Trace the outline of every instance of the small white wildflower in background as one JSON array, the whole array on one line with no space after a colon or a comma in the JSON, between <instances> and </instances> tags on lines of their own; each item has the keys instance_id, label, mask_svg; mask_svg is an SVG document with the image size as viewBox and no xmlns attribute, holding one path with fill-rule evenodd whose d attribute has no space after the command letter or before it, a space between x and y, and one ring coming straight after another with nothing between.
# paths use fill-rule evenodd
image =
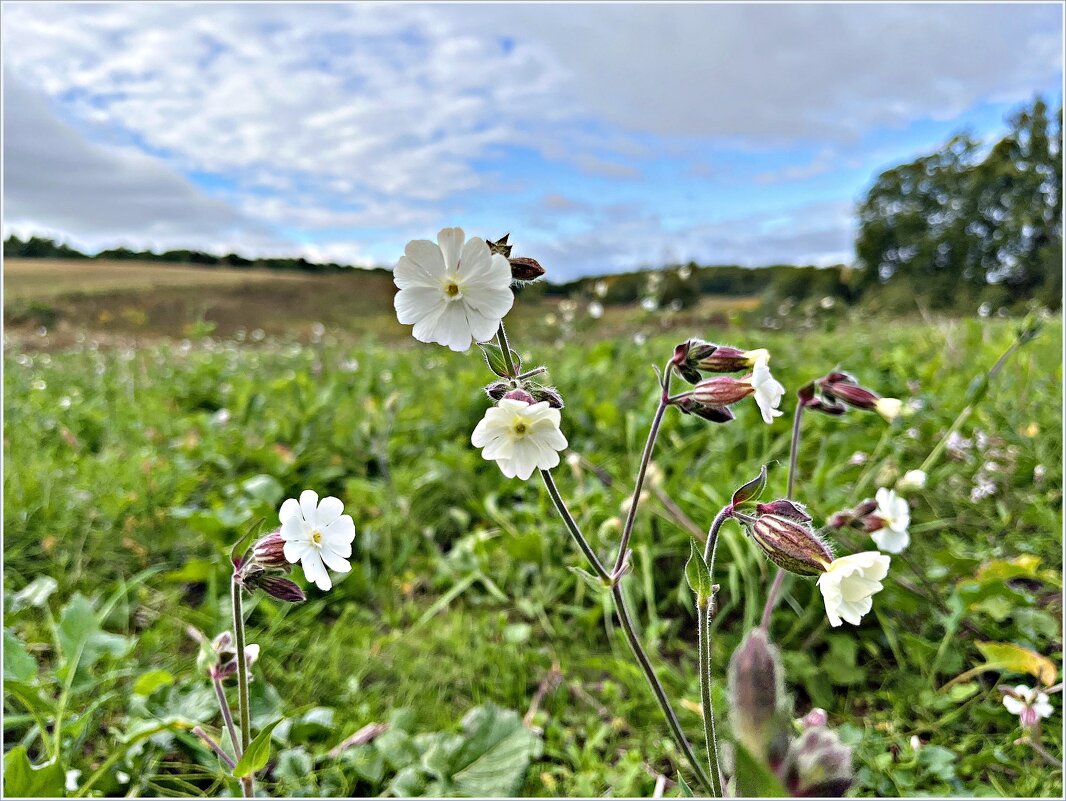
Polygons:
<instances>
[{"instance_id":1,"label":"small white wildflower in background","mask_svg":"<svg viewBox=\"0 0 1066 801\"><path fill-rule=\"evenodd\" d=\"M645 297L641 302L642 309L647 312L654 312L658 307L658 302L655 298L649 297Z\"/></svg>"},{"instance_id":2,"label":"small white wildflower in background","mask_svg":"<svg viewBox=\"0 0 1066 801\"><path fill-rule=\"evenodd\" d=\"M824 310L829 310L835 307L835 299L829 296L826 296L821 299L819 303L820 307Z\"/></svg>"},{"instance_id":3,"label":"small white wildflower in background","mask_svg":"<svg viewBox=\"0 0 1066 801\"><path fill-rule=\"evenodd\" d=\"M1024 685L1019 685L1010 690L1006 690L1003 700L1004 705L1010 713L1018 716L1022 726L1028 728L1035 726L1040 719L1050 717L1054 710L1050 703L1048 694L1028 687Z\"/></svg>"},{"instance_id":4,"label":"small white wildflower in background","mask_svg":"<svg viewBox=\"0 0 1066 801\"><path fill-rule=\"evenodd\" d=\"M593 292L597 298L602 298L607 295L609 287L607 282L603 280L598 280L593 286Z\"/></svg>"},{"instance_id":5,"label":"small white wildflower in background","mask_svg":"<svg viewBox=\"0 0 1066 801\"><path fill-rule=\"evenodd\" d=\"M73 793L77 791L79 787L79 783L78 781L83 771L76 769L72 769L65 772L65 789L69 792Z\"/></svg>"},{"instance_id":6,"label":"small white wildflower in background","mask_svg":"<svg viewBox=\"0 0 1066 801\"><path fill-rule=\"evenodd\" d=\"M978 313L980 317L988 317L991 313L991 308L990 304L986 303L982 303L978 308Z\"/></svg>"},{"instance_id":7,"label":"small white wildflower in background","mask_svg":"<svg viewBox=\"0 0 1066 801\"><path fill-rule=\"evenodd\" d=\"M594 319L599 319L603 316L604 308L602 304L596 301L593 301L588 304L587 310L590 317Z\"/></svg>"},{"instance_id":8,"label":"small white wildflower in background","mask_svg":"<svg viewBox=\"0 0 1066 801\"><path fill-rule=\"evenodd\" d=\"M909 544L910 540L908 529L910 521L910 510L907 501L892 490L885 488L879 488L874 496L878 506L874 514L883 521L883 528L873 532L871 537L880 549L894 554L902 552Z\"/></svg>"},{"instance_id":9,"label":"small white wildflower in background","mask_svg":"<svg viewBox=\"0 0 1066 801\"><path fill-rule=\"evenodd\" d=\"M1033 482L1036 484L1042 484L1046 476L1047 470L1046 466L1042 464L1037 464L1033 470Z\"/></svg>"},{"instance_id":10,"label":"small white wildflower in background","mask_svg":"<svg viewBox=\"0 0 1066 801\"><path fill-rule=\"evenodd\" d=\"M567 447L567 440L560 430L561 415L558 409L551 408L547 401L530 404L525 401L505 397L494 407L488 409L472 434L471 441L474 446L481 449L483 458L496 462L506 477L527 480L535 469L552 469L560 463L559 452Z\"/></svg>"},{"instance_id":11,"label":"small white wildflower in background","mask_svg":"<svg viewBox=\"0 0 1066 801\"><path fill-rule=\"evenodd\" d=\"M331 590L332 584L327 568L344 574L352 568L347 560L351 556L355 530L351 516L343 514L343 503L335 497L326 497L319 502L319 496L312 489L301 492L299 500L287 499L280 508L281 536L285 540L284 556L291 563L300 562L307 580L313 582L323 591Z\"/></svg>"},{"instance_id":12,"label":"small white wildflower in background","mask_svg":"<svg viewBox=\"0 0 1066 801\"><path fill-rule=\"evenodd\" d=\"M925 487L927 480L927 475L923 470L916 469L907 471L897 483L897 489L903 491L921 489Z\"/></svg>"},{"instance_id":13,"label":"small white wildflower in background","mask_svg":"<svg viewBox=\"0 0 1066 801\"><path fill-rule=\"evenodd\" d=\"M949 436L946 443L946 448L950 455L958 459L965 459L973 446L973 441L964 438L957 432L952 432Z\"/></svg>"},{"instance_id":14,"label":"small white wildflower in background","mask_svg":"<svg viewBox=\"0 0 1066 801\"><path fill-rule=\"evenodd\" d=\"M869 459L869 455L867 453L860 451L855 451L848 460L848 465L859 466L866 464Z\"/></svg>"},{"instance_id":15,"label":"small white wildflower in background","mask_svg":"<svg viewBox=\"0 0 1066 801\"><path fill-rule=\"evenodd\" d=\"M872 609L872 596L883 588L881 582L888 574L891 559L876 551L869 551L838 558L829 564L825 572L816 581L822 594L830 625L837 628L845 621L853 625L858 625L862 617Z\"/></svg>"},{"instance_id":16,"label":"small white wildflower in background","mask_svg":"<svg viewBox=\"0 0 1066 801\"><path fill-rule=\"evenodd\" d=\"M774 418L782 415L779 406L785 390L782 384L773 378L768 367L768 355L760 354L756 359L750 382L755 391L755 399L760 409L764 421L768 424L772 423Z\"/></svg>"},{"instance_id":17,"label":"small white wildflower in background","mask_svg":"<svg viewBox=\"0 0 1066 801\"><path fill-rule=\"evenodd\" d=\"M921 738L917 735L912 735L910 742L911 749L916 752L920 750L923 745Z\"/></svg>"},{"instance_id":18,"label":"small white wildflower in background","mask_svg":"<svg viewBox=\"0 0 1066 801\"><path fill-rule=\"evenodd\" d=\"M679 267L677 272L678 276L681 280L686 280L691 277L692 271L690 266L686 264Z\"/></svg>"},{"instance_id":19,"label":"small white wildflower in background","mask_svg":"<svg viewBox=\"0 0 1066 801\"><path fill-rule=\"evenodd\" d=\"M400 324L413 325L413 337L422 342L441 344L455 351L466 351L474 340L484 343L495 335L503 318L510 310L514 301L510 263L502 255L492 253L484 240L476 237L466 240L462 228L444 228L438 234L438 244L423 239L409 242L394 270L394 282L400 290L393 300Z\"/></svg>"},{"instance_id":20,"label":"small white wildflower in background","mask_svg":"<svg viewBox=\"0 0 1066 801\"><path fill-rule=\"evenodd\" d=\"M678 312L683 308L683 304L682 300L676 298L671 300L669 304L669 308L671 311Z\"/></svg>"}]
</instances>

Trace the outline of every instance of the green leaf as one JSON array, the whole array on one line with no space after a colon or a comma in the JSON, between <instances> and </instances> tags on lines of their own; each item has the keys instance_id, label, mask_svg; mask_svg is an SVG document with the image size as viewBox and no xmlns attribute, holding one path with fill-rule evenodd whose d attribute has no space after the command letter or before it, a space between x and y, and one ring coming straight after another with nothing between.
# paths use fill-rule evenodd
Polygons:
<instances>
[{"instance_id":1,"label":"green leaf","mask_svg":"<svg viewBox=\"0 0 1066 801\"><path fill-rule=\"evenodd\" d=\"M736 795L740 797L754 798L777 797L788 797L787 791L767 764L756 758L740 743L734 743L735 753L735 765Z\"/></svg>"},{"instance_id":2,"label":"green leaf","mask_svg":"<svg viewBox=\"0 0 1066 801\"><path fill-rule=\"evenodd\" d=\"M75 594L63 609L58 623L56 633L64 663L64 671L90 668L101 656L108 655L118 658L125 655L132 644L130 640L123 636L106 632L101 628L93 608L89 600L80 594Z\"/></svg>"},{"instance_id":3,"label":"green leaf","mask_svg":"<svg viewBox=\"0 0 1066 801\"><path fill-rule=\"evenodd\" d=\"M484 355L486 363L490 370L500 377L514 377L509 374L503 355L502 349L499 345L491 343L478 343ZM516 351L510 350L512 361L518 373L521 369L521 362Z\"/></svg>"},{"instance_id":4,"label":"green leaf","mask_svg":"<svg viewBox=\"0 0 1066 801\"><path fill-rule=\"evenodd\" d=\"M34 681L37 676L37 662L17 637L5 628L3 635L3 678L5 682L11 680L29 683Z\"/></svg>"},{"instance_id":5,"label":"green leaf","mask_svg":"<svg viewBox=\"0 0 1066 801\"><path fill-rule=\"evenodd\" d=\"M975 642L976 647L985 658L985 662L957 676L946 684L941 690L946 690L979 674L990 671L998 671L1012 673L1027 673L1033 676L1044 686L1050 686L1055 683L1058 672L1056 665L1048 658L1036 652L1011 643L983 642Z\"/></svg>"},{"instance_id":6,"label":"green leaf","mask_svg":"<svg viewBox=\"0 0 1066 801\"><path fill-rule=\"evenodd\" d=\"M240 550L249 539L255 537L265 522L262 518L253 523L242 537L232 546L230 554L230 560L235 566L240 555Z\"/></svg>"},{"instance_id":7,"label":"green leaf","mask_svg":"<svg viewBox=\"0 0 1066 801\"><path fill-rule=\"evenodd\" d=\"M135 694L147 697L158 689L173 684L175 680L174 676L167 670L159 669L144 673L138 679L134 685L133 690Z\"/></svg>"},{"instance_id":8,"label":"green leaf","mask_svg":"<svg viewBox=\"0 0 1066 801\"><path fill-rule=\"evenodd\" d=\"M568 566L568 569L594 590L599 592L608 589L607 585L596 576L589 572L581 568L574 566Z\"/></svg>"},{"instance_id":9,"label":"green leaf","mask_svg":"<svg viewBox=\"0 0 1066 801\"><path fill-rule=\"evenodd\" d=\"M284 493L284 489L277 479L268 474L259 474L244 481L241 486L243 492L256 500L268 505L276 506Z\"/></svg>"},{"instance_id":10,"label":"green leaf","mask_svg":"<svg viewBox=\"0 0 1066 801\"><path fill-rule=\"evenodd\" d=\"M690 556L685 568L685 574L687 582L697 597L697 604L700 608L704 608L713 594L712 580L706 563L704 559L702 549L695 539L690 539Z\"/></svg>"},{"instance_id":11,"label":"green leaf","mask_svg":"<svg viewBox=\"0 0 1066 801\"><path fill-rule=\"evenodd\" d=\"M758 476L740 487L734 493L732 497L732 505L737 506L746 502L757 499L765 489L767 477L767 467L763 465Z\"/></svg>"},{"instance_id":12,"label":"green leaf","mask_svg":"<svg viewBox=\"0 0 1066 801\"><path fill-rule=\"evenodd\" d=\"M271 751L271 738L274 728L285 718L279 718L263 728L251 742L241 758L233 769L233 777L242 778L261 770L268 762Z\"/></svg>"},{"instance_id":13,"label":"green leaf","mask_svg":"<svg viewBox=\"0 0 1066 801\"><path fill-rule=\"evenodd\" d=\"M521 785L530 761L540 756L542 749L541 738L523 726L517 713L510 710L502 710L492 705L485 705L472 710L464 716L462 724L467 736L466 742L454 756L452 780L461 794L470 797L497 797L514 795Z\"/></svg>"},{"instance_id":14,"label":"green leaf","mask_svg":"<svg viewBox=\"0 0 1066 801\"><path fill-rule=\"evenodd\" d=\"M24 746L19 745L13 748L3 756L3 795L9 798L18 798L61 797L65 796L65 772L60 764L55 761L36 767L32 765Z\"/></svg>"},{"instance_id":15,"label":"green leaf","mask_svg":"<svg viewBox=\"0 0 1066 801\"><path fill-rule=\"evenodd\" d=\"M682 774L678 771L677 778L677 783L680 797L690 798L694 797L694 793Z\"/></svg>"}]
</instances>

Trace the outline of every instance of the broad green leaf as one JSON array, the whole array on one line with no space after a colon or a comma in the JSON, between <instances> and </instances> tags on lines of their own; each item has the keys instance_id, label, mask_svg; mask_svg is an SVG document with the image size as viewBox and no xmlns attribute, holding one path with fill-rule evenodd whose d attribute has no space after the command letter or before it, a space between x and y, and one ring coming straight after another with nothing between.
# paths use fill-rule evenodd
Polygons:
<instances>
[{"instance_id":1,"label":"broad green leaf","mask_svg":"<svg viewBox=\"0 0 1066 801\"><path fill-rule=\"evenodd\" d=\"M691 798L695 796L691 788L685 779L682 773L678 772L677 777L677 783L680 797Z\"/></svg>"},{"instance_id":2,"label":"broad green leaf","mask_svg":"<svg viewBox=\"0 0 1066 801\"><path fill-rule=\"evenodd\" d=\"M233 777L242 778L261 770L268 762L271 751L271 738L274 728L285 718L279 718L262 729L251 742L234 768Z\"/></svg>"},{"instance_id":3,"label":"broad green leaf","mask_svg":"<svg viewBox=\"0 0 1066 801\"><path fill-rule=\"evenodd\" d=\"M452 759L453 772L451 778L460 794L473 797L496 797L515 795L522 782L530 761L540 756L542 749L541 738L523 726L517 713L510 710L501 710L491 704L472 709L463 719L463 728L468 738Z\"/></svg>"},{"instance_id":4,"label":"broad green leaf","mask_svg":"<svg viewBox=\"0 0 1066 801\"><path fill-rule=\"evenodd\" d=\"M55 761L36 767L32 765L24 746L19 745L13 748L3 756L3 795L8 798L18 798L65 797L65 772L61 765Z\"/></svg>"},{"instance_id":5,"label":"broad green leaf","mask_svg":"<svg viewBox=\"0 0 1066 801\"><path fill-rule=\"evenodd\" d=\"M118 658L126 654L132 643L127 637L103 631L97 619L96 614L89 600L80 594L75 594L63 609L57 627L57 637L64 662L64 671L80 668L89 669L101 656L108 655Z\"/></svg>"},{"instance_id":6,"label":"broad green leaf","mask_svg":"<svg viewBox=\"0 0 1066 801\"><path fill-rule=\"evenodd\" d=\"M134 684L133 691L136 695L148 696L158 689L173 684L174 680L174 676L167 670L160 669L143 673Z\"/></svg>"},{"instance_id":7,"label":"broad green leaf","mask_svg":"<svg viewBox=\"0 0 1066 801\"><path fill-rule=\"evenodd\" d=\"M1058 673L1057 667L1050 659L1036 652L1011 643L975 642L976 646L986 660L984 664L979 665L957 676L941 688L942 691L982 673L990 671L998 671L1018 673L1027 673L1033 676L1044 686L1050 686L1055 683Z\"/></svg>"},{"instance_id":8,"label":"broad green leaf","mask_svg":"<svg viewBox=\"0 0 1066 801\"><path fill-rule=\"evenodd\" d=\"M11 680L30 683L37 678L37 662L17 637L5 628L3 635L3 678L5 682Z\"/></svg>"},{"instance_id":9,"label":"broad green leaf","mask_svg":"<svg viewBox=\"0 0 1066 801\"><path fill-rule=\"evenodd\" d=\"M594 590L599 592L608 589L607 585L596 576L585 570L576 566L568 566L568 570L577 576L586 584Z\"/></svg>"}]
</instances>

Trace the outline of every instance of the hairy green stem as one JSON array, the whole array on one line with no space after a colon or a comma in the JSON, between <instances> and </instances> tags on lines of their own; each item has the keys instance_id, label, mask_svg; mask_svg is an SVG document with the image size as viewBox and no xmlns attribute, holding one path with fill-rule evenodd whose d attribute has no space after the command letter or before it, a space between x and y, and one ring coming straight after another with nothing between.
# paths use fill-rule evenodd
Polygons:
<instances>
[{"instance_id":1,"label":"hairy green stem","mask_svg":"<svg viewBox=\"0 0 1066 801\"><path fill-rule=\"evenodd\" d=\"M716 798L722 796L720 764L717 744L714 713L711 692L712 671L711 666L711 646L710 627L713 610L714 598L713 595L702 604L697 600L699 672L704 731L708 762L711 776L711 795Z\"/></svg>"},{"instance_id":2,"label":"hairy green stem","mask_svg":"<svg viewBox=\"0 0 1066 801\"><path fill-rule=\"evenodd\" d=\"M241 591L235 575L231 582L231 589L233 620L238 679L238 709L240 720L240 736L242 753L248 750L250 742L250 713L245 635ZM252 797L254 793L254 776L250 774L240 780L245 797Z\"/></svg>"},{"instance_id":3,"label":"hairy green stem","mask_svg":"<svg viewBox=\"0 0 1066 801\"><path fill-rule=\"evenodd\" d=\"M240 759L243 754L242 742L238 738L232 714L224 689L221 678L217 676L212 676L212 681L223 719L230 737L231 743L237 758Z\"/></svg>"},{"instance_id":4,"label":"hairy green stem","mask_svg":"<svg viewBox=\"0 0 1066 801\"><path fill-rule=\"evenodd\" d=\"M549 470L540 470L542 478L556 508L566 525L569 532L600 579L606 584L611 583L611 578L580 529L562 498Z\"/></svg>"},{"instance_id":5,"label":"hairy green stem","mask_svg":"<svg viewBox=\"0 0 1066 801\"><path fill-rule=\"evenodd\" d=\"M663 394L653 419L638 470L633 494L621 536L612 573L617 574L623 567L633 529L645 477L664 414L668 406L668 387L664 387Z\"/></svg>"},{"instance_id":6,"label":"hairy green stem","mask_svg":"<svg viewBox=\"0 0 1066 801\"><path fill-rule=\"evenodd\" d=\"M232 770L235 766L235 762L207 732L201 726L197 726L192 729L192 733L198 737Z\"/></svg>"},{"instance_id":7,"label":"hairy green stem","mask_svg":"<svg viewBox=\"0 0 1066 801\"><path fill-rule=\"evenodd\" d=\"M666 719L673 738L696 774L701 785L713 791L714 786L694 752L684 732L667 695L634 628L619 582L612 586L612 593L616 614L630 646Z\"/></svg>"}]
</instances>

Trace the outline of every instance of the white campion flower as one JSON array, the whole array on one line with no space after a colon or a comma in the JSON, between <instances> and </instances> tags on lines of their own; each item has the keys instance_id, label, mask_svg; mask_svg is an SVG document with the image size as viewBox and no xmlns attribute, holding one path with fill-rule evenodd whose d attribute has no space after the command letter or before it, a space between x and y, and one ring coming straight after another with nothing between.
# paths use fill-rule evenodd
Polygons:
<instances>
[{"instance_id":1,"label":"white campion flower","mask_svg":"<svg viewBox=\"0 0 1066 801\"><path fill-rule=\"evenodd\" d=\"M763 349L756 356L750 383L755 391L755 399L760 409L764 422L771 424L775 418L783 415L779 408L781 400L786 392L782 384L772 377L768 366L769 354Z\"/></svg>"},{"instance_id":2,"label":"white campion flower","mask_svg":"<svg viewBox=\"0 0 1066 801\"><path fill-rule=\"evenodd\" d=\"M877 507L874 513L883 522L883 527L872 533L871 537L880 550L895 554L902 552L910 544L910 536L908 530L910 519L910 509L906 500L891 489L879 488L875 495Z\"/></svg>"},{"instance_id":3,"label":"white campion flower","mask_svg":"<svg viewBox=\"0 0 1066 801\"><path fill-rule=\"evenodd\" d=\"M872 609L872 596L883 588L881 582L887 575L891 559L876 551L869 551L838 558L832 561L816 582L822 594L830 625L837 628L845 621L853 625L858 625L862 617Z\"/></svg>"},{"instance_id":4,"label":"white campion flower","mask_svg":"<svg viewBox=\"0 0 1066 801\"><path fill-rule=\"evenodd\" d=\"M544 401L530 404L522 400L504 397L496 407L489 408L472 433L471 441L474 446L482 449L483 458L497 462L504 475L527 480L535 469L545 470L556 467L560 461L559 452L568 446L567 440L560 430L561 413Z\"/></svg>"},{"instance_id":5,"label":"white campion flower","mask_svg":"<svg viewBox=\"0 0 1066 801\"><path fill-rule=\"evenodd\" d=\"M923 471L919 469L907 471L897 483L896 488L902 491L921 489L926 486L927 478L927 474Z\"/></svg>"},{"instance_id":6,"label":"white campion flower","mask_svg":"<svg viewBox=\"0 0 1066 801\"><path fill-rule=\"evenodd\" d=\"M887 397L883 397L876 400L874 404L875 409L886 421L890 422L900 415L903 410L903 403L899 399Z\"/></svg>"},{"instance_id":7,"label":"white campion flower","mask_svg":"<svg viewBox=\"0 0 1066 801\"><path fill-rule=\"evenodd\" d=\"M1017 715L1023 727L1030 728L1036 725L1040 719L1050 717L1054 710L1050 703L1048 694L1028 687L1024 685L1018 685L1004 695L1003 704L1011 714Z\"/></svg>"},{"instance_id":8,"label":"white campion flower","mask_svg":"<svg viewBox=\"0 0 1066 801\"><path fill-rule=\"evenodd\" d=\"M285 542L283 553L289 563L300 562L306 579L316 584L320 590L328 591L333 585L327 568L340 573L350 572L351 566L347 560L351 556L355 530L351 516L343 514L343 503L335 497L326 497L319 502L319 495L310 489L301 493L299 500L287 499L280 508L281 536Z\"/></svg>"},{"instance_id":9,"label":"white campion flower","mask_svg":"<svg viewBox=\"0 0 1066 801\"><path fill-rule=\"evenodd\" d=\"M440 230L437 245L428 240L415 240L408 243L394 270L394 282L400 290L393 299L399 323L413 326L413 336L421 342L442 344L454 351L466 351L474 340L484 343L495 335L503 318L511 309L515 298L510 287L512 279L510 264L504 256L492 253L484 240L476 237L466 240L463 229L457 227Z\"/></svg>"}]
</instances>

